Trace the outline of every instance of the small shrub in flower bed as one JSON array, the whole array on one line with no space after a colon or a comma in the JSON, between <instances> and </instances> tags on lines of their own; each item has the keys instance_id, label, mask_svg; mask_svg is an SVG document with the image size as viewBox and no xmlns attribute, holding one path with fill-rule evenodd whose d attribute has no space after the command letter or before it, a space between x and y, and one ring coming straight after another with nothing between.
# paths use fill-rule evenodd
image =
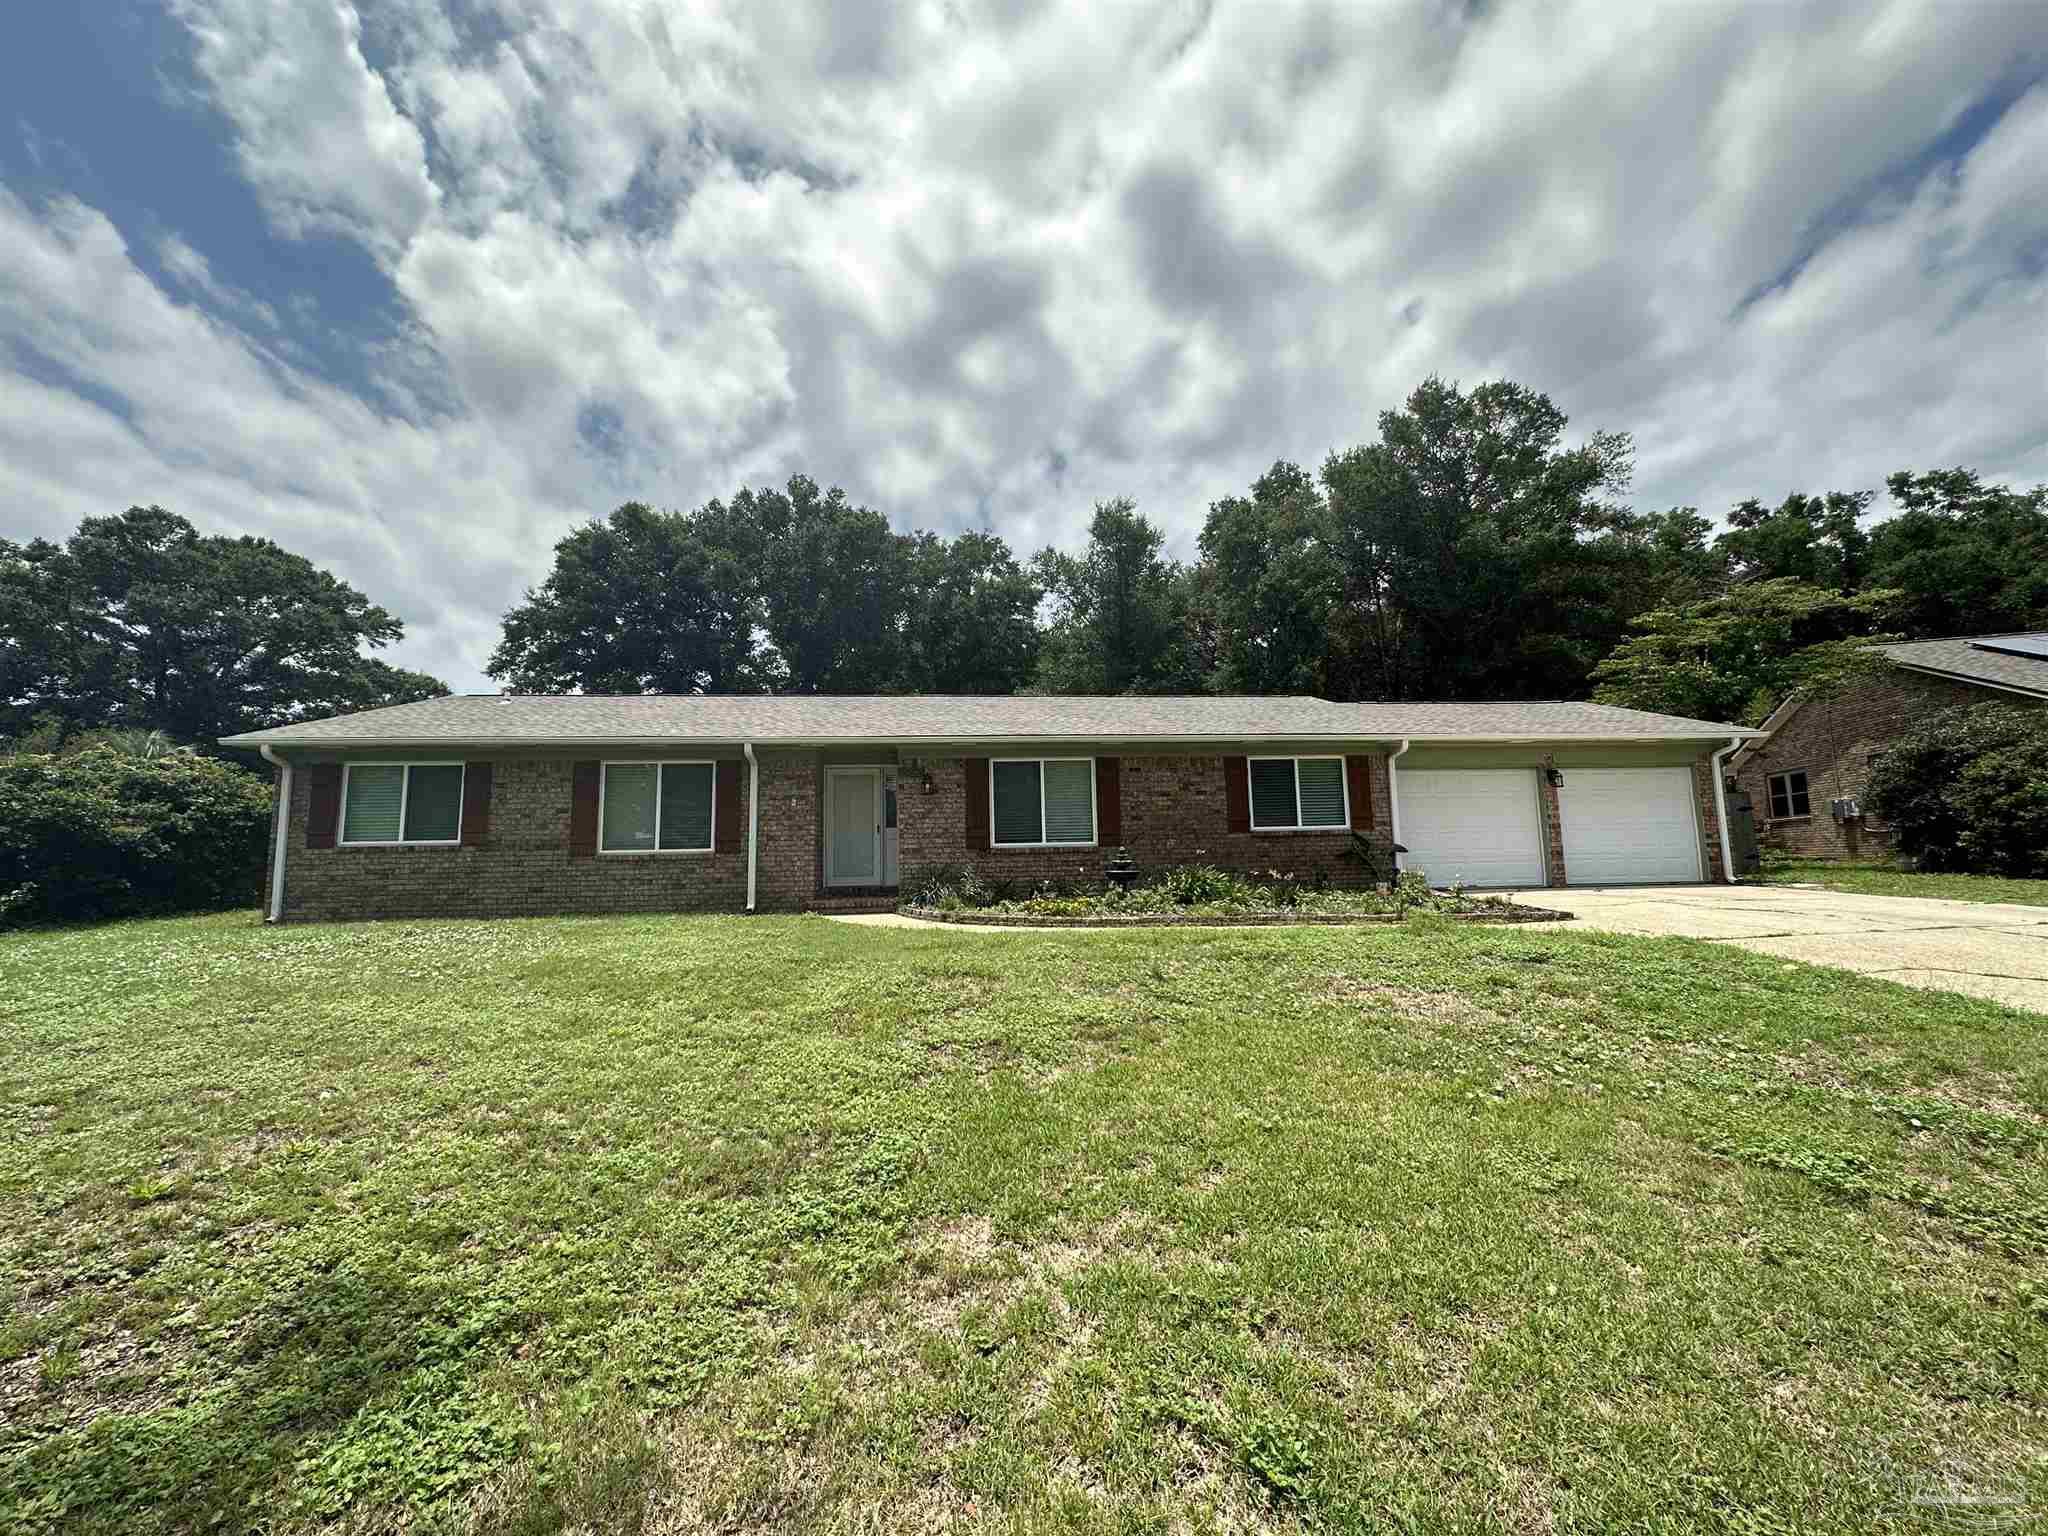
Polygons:
<instances>
[{"instance_id":1,"label":"small shrub in flower bed","mask_svg":"<svg viewBox=\"0 0 2048 1536\"><path fill-rule=\"evenodd\" d=\"M1075 890L1044 883L1026 895L1007 897L970 868L933 877L911 893L906 906L946 916L971 913L987 916L1079 918L1313 916L1399 916L1421 912L1453 914L1511 908L1513 904L1501 897L1471 897L1456 889L1432 890L1421 875L1405 874L1387 889L1337 889L1302 880L1290 872L1268 871L1242 875L1202 864L1169 869L1150 882L1129 889Z\"/></svg>"}]
</instances>

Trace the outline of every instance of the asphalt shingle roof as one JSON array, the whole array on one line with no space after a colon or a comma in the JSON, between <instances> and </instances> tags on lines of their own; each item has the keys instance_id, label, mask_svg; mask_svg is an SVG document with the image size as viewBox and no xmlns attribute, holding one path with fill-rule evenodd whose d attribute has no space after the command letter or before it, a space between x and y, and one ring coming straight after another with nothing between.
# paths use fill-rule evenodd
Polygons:
<instances>
[{"instance_id":1,"label":"asphalt shingle roof","mask_svg":"<svg viewBox=\"0 0 2048 1536\"><path fill-rule=\"evenodd\" d=\"M2048 657L2023 656L1984 647L2008 639L2048 640L2048 634L1992 635L1889 644L1876 647L1900 665L2002 688L2018 689L2048 697Z\"/></svg>"},{"instance_id":2,"label":"asphalt shingle roof","mask_svg":"<svg viewBox=\"0 0 2048 1536\"><path fill-rule=\"evenodd\" d=\"M1584 702L1554 701L1452 702L1368 703L1340 706L1357 712L1369 735L1418 738L1609 739L1702 739L1754 733L1742 726Z\"/></svg>"},{"instance_id":3,"label":"asphalt shingle roof","mask_svg":"<svg viewBox=\"0 0 2048 1536\"><path fill-rule=\"evenodd\" d=\"M1084 740L1419 739L1703 739L1737 734L1739 727L1580 703L1473 703L1339 704L1311 697L1145 696L722 696L455 695L221 738L230 745L344 748L469 744L507 746L702 743L816 744L835 741L917 743Z\"/></svg>"}]
</instances>

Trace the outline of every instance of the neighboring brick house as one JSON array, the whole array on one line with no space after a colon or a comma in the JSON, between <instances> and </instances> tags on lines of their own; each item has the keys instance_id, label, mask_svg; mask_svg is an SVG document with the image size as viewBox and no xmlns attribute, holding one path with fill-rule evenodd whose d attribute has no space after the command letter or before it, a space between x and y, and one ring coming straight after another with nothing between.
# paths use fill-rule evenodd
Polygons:
<instances>
[{"instance_id":1,"label":"neighboring brick house","mask_svg":"<svg viewBox=\"0 0 2048 1536\"><path fill-rule=\"evenodd\" d=\"M1762 739L1738 751L1729 761L1738 787L1749 797L1763 846L1804 857L1849 861L1887 858L1892 852L1891 830L1864 802L1871 762L1904 732L1943 708L1988 702L2035 703L2048 698L2048 633L1967 637L1876 646L1892 664L1883 673L1818 696L1795 696L1764 722Z\"/></svg>"},{"instance_id":2,"label":"neighboring brick house","mask_svg":"<svg viewBox=\"0 0 2048 1536\"><path fill-rule=\"evenodd\" d=\"M1581 704L1340 705L1313 698L545 696L447 697L222 739L261 752L279 771L268 915L275 919L794 909L891 902L900 888L965 865L1018 890L1044 881L1097 886L1115 849L1126 849L1144 873L1193 862L1355 884L1387 876L1396 842L1433 882L1497 886L1721 879L1725 866L1716 781L1708 765L1754 733L1712 723Z\"/></svg>"}]
</instances>

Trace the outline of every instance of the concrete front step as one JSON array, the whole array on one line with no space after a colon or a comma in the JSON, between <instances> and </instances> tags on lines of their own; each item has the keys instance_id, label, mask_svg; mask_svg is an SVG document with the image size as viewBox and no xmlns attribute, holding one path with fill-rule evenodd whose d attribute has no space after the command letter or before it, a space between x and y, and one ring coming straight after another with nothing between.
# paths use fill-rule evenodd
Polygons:
<instances>
[{"instance_id":1,"label":"concrete front step","mask_svg":"<svg viewBox=\"0 0 2048 1536\"><path fill-rule=\"evenodd\" d=\"M898 896L894 893L873 894L817 896L803 904L806 911L830 914L892 912L898 905Z\"/></svg>"}]
</instances>

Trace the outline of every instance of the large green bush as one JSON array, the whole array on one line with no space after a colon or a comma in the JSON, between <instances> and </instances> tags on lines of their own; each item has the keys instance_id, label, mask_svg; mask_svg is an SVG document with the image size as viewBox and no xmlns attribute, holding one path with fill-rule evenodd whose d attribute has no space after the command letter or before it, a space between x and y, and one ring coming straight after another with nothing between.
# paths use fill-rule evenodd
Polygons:
<instances>
[{"instance_id":1,"label":"large green bush","mask_svg":"<svg viewBox=\"0 0 2048 1536\"><path fill-rule=\"evenodd\" d=\"M142 757L101 745L71 755L20 754L0 758L0 924L73 921L256 904L260 900L272 796L265 780L233 764L184 752Z\"/></svg>"},{"instance_id":2,"label":"large green bush","mask_svg":"<svg viewBox=\"0 0 2048 1536\"><path fill-rule=\"evenodd\" d=\"M1994 873L2022 877L2048 877L2048 709L2009 704L1985 704L1942 711L1903 737L1872 763L1866 796L1870 809L1893 825L1897 847L1929 869Z\"/></svg>"}]
</instances>

